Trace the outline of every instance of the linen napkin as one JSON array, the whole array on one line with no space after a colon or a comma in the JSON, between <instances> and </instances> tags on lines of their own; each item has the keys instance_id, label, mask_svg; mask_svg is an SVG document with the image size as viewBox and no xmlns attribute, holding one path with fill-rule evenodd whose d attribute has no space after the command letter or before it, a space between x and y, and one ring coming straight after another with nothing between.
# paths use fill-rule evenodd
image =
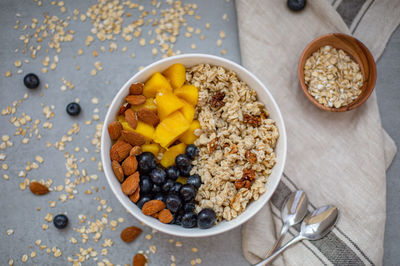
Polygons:
<instances>
[{"instance_id":1,"label":"linen napkin","mask_svg":"<svg viewBox=\"0 0 400 266\"><path fill-rule=\"evenodd\" d=\"M338 224L328 236L318 241L304 241L287 250L274 264L279 265L367 265L382 264L384 230L386 214L386 169L390 164L396 152L395 144L382 127L375 93L358 109L343 113L333 113L320 110L311 104L305 97L299 86L297 78L297 65L301 52L310 41L323 34L334 32L353 34L369 48L376 59L380 56L391 34L400 21L400 1L338 1L332 6L327 0L309 0L305 9L297 13L291 12L286 6L285 1L236 0L241 53L243 65L258 76L271 92L280 107L286 126L288 137L287 160L282 180L270 202L242 228L242 243L244 255L249 262L254 263L259 261L273 244L280 229L280 209L284 200L293 190L300 189L306 191L310 201L310 210L329 203L336 205L340 212ZM298 227L290 230L284 241L285 242L298 232ZM352 9L346 8L349 2L353 3Z\"/></svg>"}]
</instances>

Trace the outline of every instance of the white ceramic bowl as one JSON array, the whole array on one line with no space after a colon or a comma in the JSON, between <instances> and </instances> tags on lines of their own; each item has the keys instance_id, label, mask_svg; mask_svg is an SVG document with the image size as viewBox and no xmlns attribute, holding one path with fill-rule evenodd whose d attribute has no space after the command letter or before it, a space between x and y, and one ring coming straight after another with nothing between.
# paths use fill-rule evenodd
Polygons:
<instances>
[{"instance_id":1,"label":"white ceramic bowl","mask_svg":"<svg viewBox=\"0 0 400 266\"><path fill-rule=\"evenodd\" d=\"M287 143L285 127L279 108L271 94L265 86L251 73L241 66L233 62L223 58L211 55L201 54L184 54L163 59L152 64L137 73L125 83L114 98L107 113L102 134L101 149L101 154L104 171L108 182L113 192L124 207L134 216L139 220L151 227L165 233L178 236L191 237L202 237L214 235L230 230L244 223L253 216L266 204L273 194L280 180L283 171L286 158L286 147ZM234 219L230 221L221 222L209 229L200 229L196 228L190 229L175 225L167 224L162 223L152 217L143 215L140 209L133 203L129 199L121 190L121 185L114 175L111 165L110 156L110 149L112 144L107 129L107 125L114 120L120 106L124 101L125 96L128 95L130 84L137 82L144 82L155 72L161 72L174 63L181 63L188 67L202 63L204 64L217 65L233 71L237 74L239 78L247 83L249 87L253 89L257 92L259 100L264 103L270 114L270 117L276 121L280 136L275 150L277 162L273 169L266 186L266 191L258 200L251 203L244 212Z\"/></svg>"}]
</instances>

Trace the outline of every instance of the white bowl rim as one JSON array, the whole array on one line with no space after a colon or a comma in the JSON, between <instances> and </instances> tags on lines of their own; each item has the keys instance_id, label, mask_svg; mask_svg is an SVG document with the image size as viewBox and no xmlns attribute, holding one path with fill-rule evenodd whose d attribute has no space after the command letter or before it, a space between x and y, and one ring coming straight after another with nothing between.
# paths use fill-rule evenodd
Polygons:
<instances>
[{"instance_id":1,"label":"white bowl rim","mask_svg":"<svg viewBox=\"0 0 400 266\"><path fill-rule=\"evenodd\" d=\"M243 224L259 212L271 198L280 182L286 160L287 152L287 138L285 125L279 108L275 100L270 92L258 78L252 73L239 64L227 59L215 55L196 53L191 53L168 57L154 62L139 71L134 75L122 86L114 97L109 107L104 121L101 139L101 157L103 166L103 170L109 185L114 194L127 211L140 221L153 228L161 232L182 237L205 237L220 234L233 229ZM283 147L283 154L280 155L280 159L282 163L280 168L278 171L279 176L277 182L268 190L273 190L271 194L256 206L254 211L245 217L241 214L229 221L224 221L221 223L231 223L231 225L214 230L193 228L200 231L191 231L194 229L182 228L186 230L167 229L162 227L163 224L159 223L157 219L154 219L154 222L149 222L135 212L121 197L126 195L120 195L118 190L112 183L111 178L115 179L115 175L109 176L107 172L112 170L106 162L109 162L109 158L106 156L104 138L108 134L107 129L108 121L113 121L114 120L115 113L111 114L112 107L117 103L122 94L126 95L126 90L133 81L144 72L158 65L184 58L210 59L212 61L219 61L228 65L232 65L249 75L265 92L274 106L276 113L274 119L276 121L280 121L281 125L279 128L279 141ZM259 199L251 203L257 203L261 200ZM275 171L276 164L274 168Z\"/></svg>"}]
</instances>

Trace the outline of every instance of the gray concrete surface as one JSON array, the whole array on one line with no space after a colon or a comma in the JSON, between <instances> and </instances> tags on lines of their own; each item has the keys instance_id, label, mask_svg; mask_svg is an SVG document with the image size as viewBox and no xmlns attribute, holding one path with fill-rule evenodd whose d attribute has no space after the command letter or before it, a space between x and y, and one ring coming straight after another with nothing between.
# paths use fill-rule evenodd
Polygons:
<instances>
[{"instance_id":1,"label":"gray concrete surface","mask_svg":"<svg viewBox=\"0 0 400 266\"><path fill-rule=\"evenodd\" d=\"M16 265L68 265L67 257L75 257L80 248L92 248L100 253L106 238L112 239L114 243L108 250L108 255L97 255L98 262L106 258L115 264L130 264L134 254L140 250L148 250L150 245L157 246L157 252L149 255L152 265L170 265L170 255L176 256L176 265L189 265L192 259L201 258L204 265L247 265L241 253L241 243L240 228L221 235L204 239L189 239L173 237L160 233L152 233L151 229L141 225L122 208L109 189L102 173L97 171L97 163L101 159L90 142L95 132L95 120L91 126L84 123L91 118L98 107L101 121L107 110L106 106L123 83L137 71L138 67L146 65L160 58L151 56L151 47L140 47L137 42L126 43L121 38L117 39L118 51L102 53L95 59L91 54L93 50L99 51L100 45L109 46L96 41L89 47L84 46L84 40L92 27L89 21L82 22L72 21L70 27L76 31L74 42L62 44L63 49L56 70L43 75L40 71L45 53L40 53L37 59L22 67L24 74L31 72L38 73L43 84L37 91L28 91L22 84L23 75L17 74L13 62L18 59L28 59L29 56L14 52L14 48L22 48L22 43L18 38L21 33L13 28L16 12L21 14L21 22L29 24L33 16L41 20L44 12L62 17L72 13L75 8L84 11L96 1L75 1L66 3L67 13L62 15L58 7L50 5L50 1L43 1L43 6L39 8L35 2L26 0L1 0L0 5L0 29L2 44L0 51L0 109L4 109L14 101L22 98L26 91L30 96L18 107L15 115L20 117L23 112L40 121L39 129L41 140L32 138L29 144L21 144L22 136L13 136L16 129L9 121L12 116L0 116L0 135L9 135L14 145L3 151L7 156L0 164L7 163L9 170L0 169L0 200L2 208L0 219L0 265L6 265L11 257ZM201 42L198 36L187 39L181 35L175 46L183 52L202 52L220 55L222 48L227 50L225 57L240 62L240 57L237 36L234 2L204 0L197 2L200 20L188 17L189 25L201 28L206 38ZM383 125L396 142L400 143L400 122L398 118L400 111L400 65L400 29L397 29L378 64L378 79L376 88ZM78 160L85 157L86 161L78 164L79 170L87 169L88 174L98 174L99 180L77 186L78 195L64 203L58 200L62 192L54 192L41 197L33 196L28 190L22 191L18 185L25 179L17 176L29 161L34 163L36 155L41 155L45 161L39 168L29 171L27 175L29 179L52 179L55 185L63 185L66 171L64 152L74 153ZM400 208L398 204L400 197L400 160L398 155L387 173L387 221L385 239L385 265L398 265L400 258L398 251L400 235ZM92 239L93 234L89 234L90 239L86 244L82 243L80 234L74 230L88 223L81 224L78 218L80 214L86 215L89 221L100 219L105 213L111 221L123 216L125 222L112 231L107 225L98 243ZM73 141L66 144L65 151L59 151L53 147L46 149L46 142L56 143L74 123L78 123L81 127L79 134L73 136ZM138 239L130 244L122 243L118 233L127 225L139 225L144 231ZM60 231L44 219L47 213L67 213L70 223L66 230ZM71 119L65 112L65 106L78 97L83 110L80 116ZM51 130L42 128L46 120L42 112L43 105L54 106L55 117L48 120L54 124ZM39 239L51 249L55 246L63 252L57 259L34 244ZM93 77L89 74L95 61L102 61L104 69ZM105 210L97 211L99 204L95 197L106 200L112 210L109 214ZM74 90L60 91L62 77L76 85ZM221 47L216 46L219 30L223 30L228 34ZM89 258L83 265L95 265L95 259ZM99 105L92 104L91 99L95 96L99 98ZM182 242L183 247L176 247L170 240ZM12 70L12 77L6 78L3 74L8 70ZM24 253L30 257L25 264L21 262ZM211 21L211 30L205 30L204 24ZM76 57L78 48L84 49L84 54ZM75 245L68 241L74 236L78 241ZM197 49L193 50L189 47L191 43L196 43ZM90 188L94 194L88 195L83 192ZM198 254L190 251L192 247L199 248ZM50 207L49 201L56 201L56 207ZM122 53L121 48L126 45L129 51ZM13 229L14 233L10 235L5 234L8 229ZM143 5L149 10L150 3L143 1ZM42 224L48 224L49 228L42 231ZM152 240L144 239L147 234L152 234ZM31 251L37 252L36 257L30 258ZM80 65L81 71L75 71L75 65ZM128 57L132 53L137 54L135 59ZM227 14L228 20L222 20L223 14ZM7 174L10 180L3 179L3 174ZM92 156L96 157L96 162L89 161ZM82 148L79 152L74 151L75 147ZM83 151L84 146L88 148L88 153ZM53 56L55 51L49 51L49 55ZM43 88L47 82L49 89ZM29 123L24 128L33 124Z\"/></svg>"},{"instance_id":2,"label":"gray concrete surface","mask_svg":"<svg viewBox=\"0 0 400 266\"><path fill-rule=\"evenodd\" d=\"M378 98L378 103L382 119L383 126L394 140L399 149L400 137L400 118L399 120L400 109L400 27L398 27L392 36L382 56L377 63L378 77L377 79L376 90ZM399 227L400 221L400 208L399 204L400 200L400 157L398 153L387 172L387 215L385 235L384 254L384 265L399 265L400 261L400 253L397 251L400 244L400 231Z\"/></svg>"}]
</instances>

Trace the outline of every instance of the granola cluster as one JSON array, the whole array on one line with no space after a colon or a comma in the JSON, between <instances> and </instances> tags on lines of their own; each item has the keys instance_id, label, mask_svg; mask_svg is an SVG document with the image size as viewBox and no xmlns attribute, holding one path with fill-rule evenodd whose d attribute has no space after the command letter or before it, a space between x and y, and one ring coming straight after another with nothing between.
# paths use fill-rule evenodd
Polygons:
<instances>
[{"instance_id":1,"label":"granola cluster","mask_svg":"<svg viewBox=\"0 0 400 266\"><path fill-rule=\"evenodd\" d=\"M363 76L359 65L354 61L342 50L336 49L328 45L321 48L306 60L304 71L304 80L310 94L321 104L325 106L338 108L351 104L361 93L361 88L363 84Z\"/></svg>"},{"instance_id":2,"label":"granola cluster","mask_svg":"<svg viewBox=\"0 0 400 266\"><path fill-rule=\"evenodd\" d=\"M191 173L197 173L201 176L203 184L198 191L196 198L198 204L197 211L203 208L211 208L215 211L218 221L233 219L243 212L248 204L253 200L257 200L265 191L265 185L276 161L274 150L279 134L274 120L270 119L267 111L262 103L258 101L256 92L248 87L246 83L240 80L235 73L218 66L213 66L200 64L193 67L187 71L187 81L199 88L199 101L196 114L201 126L201 131L195 145L201 150L197 159L193 161L194 167Z\"/></svg>"}]
</instances>

